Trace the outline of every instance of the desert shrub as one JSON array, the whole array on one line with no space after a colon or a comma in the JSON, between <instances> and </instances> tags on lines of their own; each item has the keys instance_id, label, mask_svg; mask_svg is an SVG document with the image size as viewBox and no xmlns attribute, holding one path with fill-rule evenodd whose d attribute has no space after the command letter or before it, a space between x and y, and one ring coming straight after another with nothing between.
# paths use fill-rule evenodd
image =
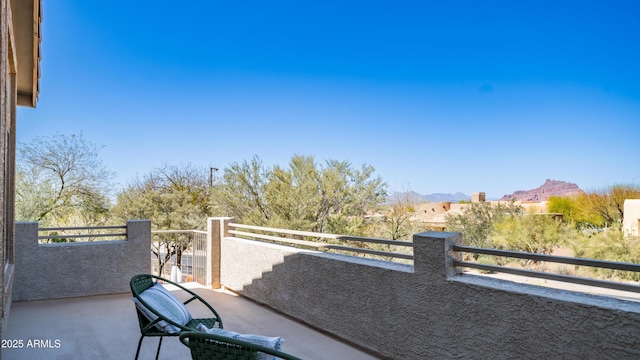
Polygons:
<instances>
[{"instance_id":1,"label":"desert shrub","mask_svg":"<svg viewBox=\"0 0 640 360\"><path fill-rule=\"evenodd\" d=\"M489 236L493 229L494 224L500 222L504 219L514 217L522 212L522 208L512 203L506 204L499 203L494 205L490 203L473 203L460 214L446 216L446 227L447 231L458 232L462 232L464 245L489 248L494 247Z\"/></svg>"},{"instance_id":2,"label":"desert shrub","mask_svg":"<svg viewBox=\"0 0 640 360\"><path fill-rule=\"evenodd\" d=\"M640 263L640 237L625 237L622 230L615 228L610 228L603 231L589 235L582 234L574 239L570 244L576 257L630 263ZM640 281L640 273L616 270L595 268L584 268L582 271L597 277Z\"/></svg>"},{"instance_id":3,"label":"desert shrub","mask_svg":"<svg viewBox=\"0 0 640 360\"><path fill-rule=\"evenodd\" d=\"M571 228L561 221L547 215L541 214L525 214L519 216L507 217L494 224L491 236L491 241L494 247L507 250L520 251L543 254L548 254L552 252L554 248L566 244L567 240L576 234Z\"/></svg>"}]
</instances>

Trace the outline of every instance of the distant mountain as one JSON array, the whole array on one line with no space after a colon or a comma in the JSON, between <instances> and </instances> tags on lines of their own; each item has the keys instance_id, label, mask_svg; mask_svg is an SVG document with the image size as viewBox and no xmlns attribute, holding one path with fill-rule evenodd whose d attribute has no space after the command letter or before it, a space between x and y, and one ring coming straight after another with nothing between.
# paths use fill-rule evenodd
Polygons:
<instances>
[{"instance_id":1,"label":"distant mountain","mask_svg":"<svg viewBox=\"0 0 640 360\"><path fill-rule=\"evenodd\" d=\"M516 191L512 194L503 196L500 200L503 201L515 200L520 201L545 201L552 196L569 196L576 195L583 192L576 184L562 181L547 179L543 185L535 189L529 190L522 190Z\"/></svg>"},{"instance_id":2,"label":"distant mountain","mask_svg":"<svg viewBox=\"0 0 640 360\"><path fill-rule=\"evenodd\" d=\"M439 193L434 193L426 195L427 202L458 202L463 200L467 201L471 200L471 196L465 194L460 192L456 192L455 194Z\"/></svg>"},{"instance_id":3,"label":"distant mountain","mask_svg":"<svg viewBox=\"0 0 640 360\"><path fill-rule=\"evenodd\" d=\"M518 190L511 194L505 195L499 201L508 201L512 200L521 201L529 201L538 202L545 201L552 196L570 196L579 194L583 192L576 184L563 181L547 179L544 184L537 188L529 190ZM413 191L407 192L395 192L387 198L387 202L390 203L399 200L408 195L411 200L416 203L429 202L449 202L456 203L462 201L467 201L471 200L471 196L458 192L454 194L438 193L434 193L425 195L417 193Z\"/></svg>"},{"instance_id":4,"label":"distant mountain","mask_svg":"<svg viewBox=\"0 0 640 360\"><path fill-rule=\"evenodd\" d=\"M462 200L468 201L472 197L460 192L454 194L436 193L424 195L411 191L409 192L395 192L388 197L386 202L393 202L403 198L407 194L411 200L418 203L423 202L458 202Z\"/></svg>"}]
</instances>

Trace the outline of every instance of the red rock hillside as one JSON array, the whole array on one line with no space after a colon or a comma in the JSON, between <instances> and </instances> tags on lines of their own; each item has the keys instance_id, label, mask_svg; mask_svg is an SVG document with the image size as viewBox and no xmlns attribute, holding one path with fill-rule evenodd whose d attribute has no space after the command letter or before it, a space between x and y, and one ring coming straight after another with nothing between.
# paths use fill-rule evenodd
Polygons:
<instances>
[{"instance_id":1,"label":"red rock hillside","mask_svg":"<svg viewBox=\"0 0 640 360\"><path fill-rule=\"evenodd\" d=\"M545 201L552 196L569 196L576 195L583 192L576 184L562 181L547 179L543 185L535 189L524 191L523 190L515 191L513 194L504 196L499 200L504 201L514 200L519 201L537 201L535 202Z\"/></svg>"}]
</instances>

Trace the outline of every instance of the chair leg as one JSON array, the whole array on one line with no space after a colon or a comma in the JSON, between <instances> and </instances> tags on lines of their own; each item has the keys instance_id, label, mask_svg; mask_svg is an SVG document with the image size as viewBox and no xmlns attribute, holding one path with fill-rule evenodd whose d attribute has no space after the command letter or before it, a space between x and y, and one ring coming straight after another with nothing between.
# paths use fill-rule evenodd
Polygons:
<instances>
[{"instance_id":1,"label":"chair leg","mask_svg":"<svg viewBox=\"0 0 640 360\"><path fill-rule=\"evenodd\" d=\"M158 347L156 355L156 360L158 360L159 356L159 354L163 338L163 336L160 336L159 344Z\"/></svg>"},{"instance_id":2,"label":"chair leg","mask_svg":"<svg viewBox=\"0 0 640 360\"><path fill-rule=\"evenodd\" d=\"M140 350L141 348L141 346L144 336L143 334L140 338L137 349L135 359L136 360L138 359Z\"/></svg>"}]
</instances>

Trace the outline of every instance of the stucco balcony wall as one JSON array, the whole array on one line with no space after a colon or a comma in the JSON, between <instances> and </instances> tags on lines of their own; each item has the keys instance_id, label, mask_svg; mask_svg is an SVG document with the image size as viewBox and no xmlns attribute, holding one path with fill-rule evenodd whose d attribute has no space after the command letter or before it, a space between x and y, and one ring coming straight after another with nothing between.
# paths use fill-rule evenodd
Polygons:
<instances>
[{"instance_id":1,"label":"stucco balcony wall","mask_svg":"<svg viewBox=\"0 0 640 360\"><path fill-rule=\"evenodd\" d=\"M221 239L220 283L230 289L388 358L401 359L445 358L491 358L495 359L532 358L640 358L640 303L570 291L547 288L478 276L457 274L449 264L451 259L448 248L461 240L459 234L430 232L414 235L414 266L306 250L231 237Z\"/></svg>"},{"instance_id":2,"label":"stucco balcony wall","mask_svg":"<svg viewBox=\"0 0 640 360\"><path fill-rule=\"evenodd\" d=\"M151 225L149 220L127 221L127 239L123 240L46 244L38 244L38 223L16 223L16 260L15 279L13 287L13 301L26 301L130 292L129 281L136 274L150 272Z\"/></svg>"}]
</instances>

